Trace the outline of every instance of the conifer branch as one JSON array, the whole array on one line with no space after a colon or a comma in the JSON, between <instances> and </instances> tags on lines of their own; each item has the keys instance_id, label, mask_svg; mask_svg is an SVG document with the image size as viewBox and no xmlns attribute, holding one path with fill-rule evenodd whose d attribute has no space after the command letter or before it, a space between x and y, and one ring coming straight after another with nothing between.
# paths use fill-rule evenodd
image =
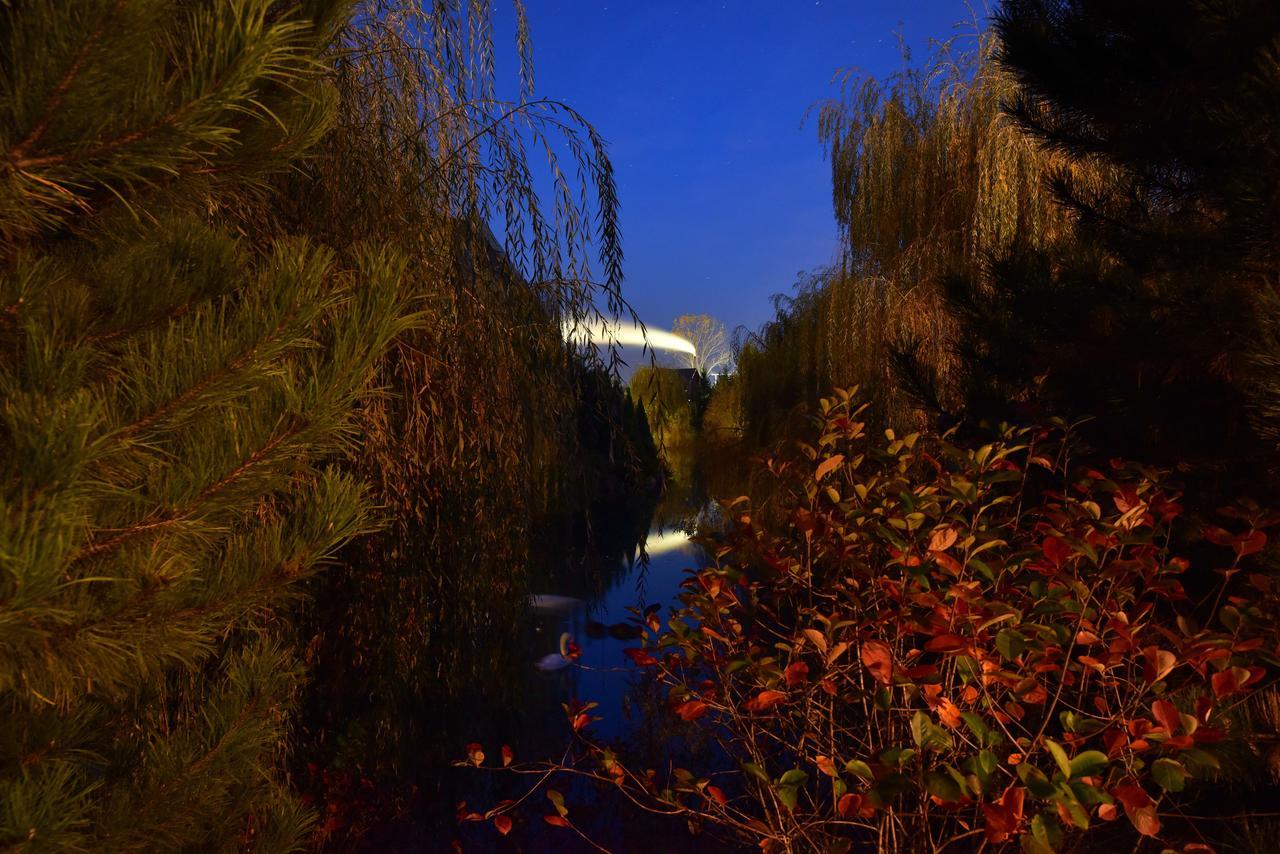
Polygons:
<instances>
[{"instance_id":1,"label":"conifer branch","mask_svg":"<svg viewBox=\"0 0 1280 854\"><path fill-rule=\"evenodd\" d=\"M70 565L75 565L114 549L138 536L164 529L177 523L191 520L200 506L218 493L245 476L251 470L265 459L284 442L301 432L307 424L301 417L296 417L288 427L275 435L233 470L218 481L206 487L189 506L181 510L171 512L151 521L139 523L122 529L102 529L101 533L112 533L109 539L86 547L70 558Z\"/></svg>"},{"instance_id":2,"label":"conifer branch","mask_svg":"<svg viewBox=\"0 0 1280 854\"><path fill-rule=\"evenodd\" d=\"M104 17L100 25L86 40L77 52L73 60L51 95L44 112L27 136L9 151L6 159L12 164L21 164L25 151L37 143L47 129L63 98L87 60L91 51L103 35L110 21L125 5L128 0L116 0L115 4Z\"/></svg>"}]
</instances>

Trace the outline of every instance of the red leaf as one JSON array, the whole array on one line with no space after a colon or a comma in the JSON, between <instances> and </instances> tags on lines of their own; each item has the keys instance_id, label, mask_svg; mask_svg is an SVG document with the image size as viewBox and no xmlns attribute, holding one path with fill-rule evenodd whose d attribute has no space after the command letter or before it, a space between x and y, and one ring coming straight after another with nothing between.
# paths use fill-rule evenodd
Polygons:
<instances>
[{"instance_id":1,"label":"red leaf","mask_svg":"<svg viewBox=\"0 0 1280 854\"><path fill-rule=\"evenodd\" d=\"M1046 559L1055 567L1061 566L1072 554L1072 549L1064 540L1049 534L1042 543L1042 551Z\"/></svg>"},{"instance_id":2,"label":"red leaf","mask_svg":"<svg viewBox=\"0 0 1280 854\"><path fill-rule=\"evenodd\" d=\"M934 530L930 536L929 551L942 552L954 545L958 538L957 532L953 529L948 527L939 527Z\"/></svg>"},{"instance_id":3,"label":"red leaf","mask_svg":"<svg viewBox=\"0 0 1280 854\"><path fill-rule=\"evenodd\" d=\"M860 652L861 661L876 680L886 685L892 683L893 663L890 648L882 642L873 640L862 644Z\"/></svg>"},{"instance_id":4,"label":"red leaf","mask_svg":"<svg viewBox=\"0 0 1280 854\"><path fill-rule=\"evenodd\" d=\"M702 716L707 712L708 708L707 704L699 700L690 700L681 704L674 709L675 713L686 722L691 722L696 720Z\"/></svg>"},{"instance_id":5,"label":"red leaf","mask_svg":"<svg viewBox=\"0 0 1280 854\"><path fill-rule=\"evenodd\" d=\"M472 764L478 767L484 762L485 755L480 744L476 743L471 743L466 746L467 757Z\"/></svg>"},{"instance_id":6,"label":"red leaf","mask_svg":"<svg viewBox=\"0 0 1280 854\"><path fill-rule=\"evenodd\" d=\"M827 756L819 756L815 758L815 763L821 772L833 778L838 777L838 772L831 758Z\"/></svg>"},{"instance_id":7,"label":"red leaf","mask_svg":"<svg viewBox=\"0 0 1280 854\"><path fill-rule=\"evenodd\" d=\"M1267 540L1266 534L1260 530L1253 530L1235 538L1233 544L1238 557L1243 557L1260 551L1265 547Z\"/></svg>"},{"instance_id":8,"label":"red leaf","mask_svg":"<svg viewBox=\"0 0 1280 854\"><path fill-rule=\"evenodd\" d=\"M1023 817L1023 807L1025 798L1026 790L1020 787L1012 785L1002 794L1001 805L1008 809L1016 822L1020 822Z\"/></svg>"},{"instance_id":9,"label":"red leaf","mask_svg":"<svg viewBox=\"0 0 1280 854\"><path fill-rule=\"evenodd\" d=\"M1230 667L1212 675L1211 680L1212 689L1216 697L1221 698L1229 696L1242 690L1244 685L1251 677L1248 670L1238 667Z\"/></svg>"},{"instance_id":10,"label":"red leaf","mask_svg":"<svg viewBox=\"0 0 1280 854\"><path fill-rule=\"evenodd\" d=\"M573 730L576 732L581 730L590 724L591 720L591 716L585 713L580 713L573 719L572 726Z\"/></svg>"},{"instance_id":11,"label":"red leaf","mask_svg":"<svg viewBox=\"0 0 1280 854\"><path fill-rule=\"evenodd\" d=\"M643 649L637 648L629 648L622 651L628 657L638 666L644 667L655 666L660 662Z\"/></svg>"},{"instance_id":12,"label":"red leaf","mask_svg":"<svg viewBox=\"0 0 1280 854\"><path fill-rule=\"evenodd\" d=\"M855 817L868 817L874 813L874 805L870 804L863 794L847 793L840 798L837 805L837 811L840 817L846 819L851 819Z\"/></svg>"},{"instance_id":13,"label":"red leaf","mask_svg":"<svg viewBox=\"0 0 1280 854\"><path fill-rule=\"evenodd\" d=\"M806 662L801 661L793 663L786 668L784 674L785 682L788 688L793 688L806 681L809 673L809 668Z\"/></svg>"},{"instance_id":14,"label":"red leaf","mask_svg":"<svg viewBox=\"0 0 1280 854\"><path fill-rule=\"evenodd\" d=\"M502 762L504 767L508 766L512 763L514 756L512 749L509 745L504 744L501 749Z\"/></svg>"},{"instance_id":15,"label":"red leaf","mask_svg":"<svg viewBox=\"0 0 1280 854\"><path fill-rule=\"evenodd\" d=\"M559 815L544 815L544 820L547 824L555 826L569 828L570 824L567 819Z\"/></svg>"},{"instance_id":16,"label":"red leaf","mask_svg":"<svg viewBox=\"0 0 1280 854\"><path fill-rule=\"evenodd\" d=\"M500 834L505 836L509 833L513 825L512 819L505 815L499 815L493 819L493 824Z\"/></svg>"},{"instance_id":17,"label":"red leaf","mask_svg":"<svg viewBox=\"0 0 1280 854\"><path fill-rule=\"evenodd\" d=\"M1228 532L1220 527L1212 526L1207 526L1203 532L1204 537L1210 542L1216 545L1223 546L1232 546L1235 538Z\"/></svg>"},{"instance_id":18,"label":"red leaf","mask_svg":"<svg viewBox=\"0 0 1280 854\"><path fill-rule=\"evenodd\" d=\"M727 797L723 791L718 787L713 785L708 785L705 790L710 796L713 799L722 806L727 805L728 801Z\"/></svg>"},{"instance_id":19,"label":"red leaf","mask_svg":"<svg viewBox=\"0 0 1280 854\"><path fill-rule=\"evenodd\" d=\"M939 702L939 706L937 710L939 718L943 724L951 728L957 728L960 724L962 720L962 714L960 708L950 700L944 697Z\"/></svg>"},{"instance_id":20,"label":"red leaf","mask_svg":"<svg viewBox=\"0 0 1280 854\"><path fill-rule=\"evenodd\" d=\"M820 482L824 477L843 463L845 458L842 454L837 454L823 461L817 468L814 475L814 480Z\"/></svg>"},{"instance_id":21,"label":"red leaf","mask_svg":"<svg viewBox=\"0 0 1280 854\"><path fill-rule=\"evenodd\" d=\"M743 705L748 712L755 713L762 713L772 708L785 700L787 695L783 692L774 690L764 690Z\"/></svg>"},{"instance_id":22,"label":"red leaf","mask_svg":"<svg viewBox=\"0 0 1280 854\"><path fill-rule=\"evenodd\" d=\"M1152 645L1143 648L1144 668L1144 677L1147 681L1152 683L1162 680L1177 664L1176 656L1172 652L1160 649Z\"/></svg>"},{"instance_id":23,"label":"red leaf","mask_svg":"<svg viewBox=\"0 0 1280 854\"><path fill-rule=\"evenodd\" d=\"M1171 702L1161 699L1155 701L1152 705L1152 713L1155 718L1170 736L1176 735L1181 723L1179 713Z\"/></svg>"},{"instance_id":24,"label":"red leaf","mask_svg":"<svg viewBox=\"0 0 1280 854\"><path fill-rule=\"evenodd\" d=\"M936 563L952 575L958 576L963 572L963 567L956 559L945 553L937 552L932 555Z\"/></svg>"},{"instance_id":25,"label":"red leaf","mask_svg":"<svg viewBox=\"0 0 1280 854\"><path fill-rule=\"evenodd\" d=\"M1018 824L1013 818L1008 809L1000 804L990 803L983 803L981 807L985 820L984 831L987 841L994 843L1003 843L1017 830Z\"/></svg>"},{"instance_id":26,"label":"red leaf","mask_svg":"<svg viewBox=\"0 0 1280 854\"><path fill-rule=\"evenodd\" d=\"M1141 835L1154 837L1159 833L1161 825L1156 810L1154 806L1150 806L1132 811L1126 811L1131 822Z\"/></svg>"},{"instance_id":27,"label":"red leaf","mask_svg":"<svg viewBox=\"0 0 1280 854\"><path fill-rule=\"evenodd\" d=\"M1139 786L1133 783L1122 783L1112 790L1111 794L1121 802L1129 819L1141 835L1154 836L1159 832L1160 824L1153 802L1147 793Z\"/></svg>"},{"instance_id":28,"label":"red leaf","mask_svg":"<svg viewBox=\"0 0 1280 854\"><path fill-rule=\"evenodd\" d=\"M926 643L925 650L930 652L949 653L956 652L964 648L966 643L965 638L954 634L945 633L936 636Z\"/></svg>"}]
</instances>

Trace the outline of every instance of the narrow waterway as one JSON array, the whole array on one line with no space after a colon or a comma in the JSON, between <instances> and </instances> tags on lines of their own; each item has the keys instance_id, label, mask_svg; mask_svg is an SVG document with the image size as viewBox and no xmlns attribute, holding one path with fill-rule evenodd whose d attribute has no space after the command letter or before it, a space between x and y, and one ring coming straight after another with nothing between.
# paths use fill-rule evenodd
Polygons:
<instances>
[{"instance_id":1,"label":"narrow waterway","mask_svg":"<svg viewBox=\"0 0 1280 854\"><path fill-rule=\"evenodd\" d=\"M643 617L654 613L664 625L690 572L703 566L706 556L697 539L717 527L701 472L688 462L659 495L638 495L575 518L573 536L547 534L527 575L526 593L515 599L477 578L472 586L407 587L395 598L404 603L391 619L417 613L413 602L435 599L430 648L410 652L394 644L350 691L350 675L332 667L317 673L317 695L335 697L334 705L313 709L313 759L300 762L298 772L328 826L327 849L345 851L413 851L464 850L597 851L570 831L546 825L541 818L553 810L541 790L512 814L516 826L504 837L490 821L459 821L459 815L523 798L536 780L500 770L502 749L508 747L519 762L560 759L573 736L563 707L576 701L596 703L590 738L610 744L630 767L656 767L673 761L695 768L711 746L666 711L666 703L624 653L639 646ZM717 850L710 840L690 837L683 821L649 816L630 808L606 787L563 776L547 784L563 792L575 824L609 851L654 850L638 840L664 839L664 850ZM486 752L485 768L476 769L463 762L472 743Z\"/></svg>"}]
</instances>

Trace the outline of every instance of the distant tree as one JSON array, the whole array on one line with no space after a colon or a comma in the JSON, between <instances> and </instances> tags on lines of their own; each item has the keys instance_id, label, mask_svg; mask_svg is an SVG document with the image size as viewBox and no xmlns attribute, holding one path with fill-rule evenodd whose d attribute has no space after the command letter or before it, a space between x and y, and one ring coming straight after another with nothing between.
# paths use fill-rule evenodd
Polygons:
<instances>
[{"instance_id":1,"label":"distant tree","mask_svg":"<svg viewBox=\"0 0 1280 854\"><path fill-rule=\"evenodd\" d=\"M724 324L709 315L701 314L686 314L673 319L672 332L691 342L697 350L696 354L675 354L674 360L680 362L680 366L692 368L704 375L710 375L732 366L733 358L729 335Z\"/></svg>"},{"instance_id":2,"label":"distant tree","mask_svg":"<svg viewBox=\"0 0 1280 854\"><path fill-rule=\"evenodd\" d=\"M628 384L632 398L642 406L647 417L652 435L659 446L664 449L689 439L694 431L695 406L690 394L690 383L675 370L659 367L645 366L636 370Z\"/></svg>"}]
</instances>

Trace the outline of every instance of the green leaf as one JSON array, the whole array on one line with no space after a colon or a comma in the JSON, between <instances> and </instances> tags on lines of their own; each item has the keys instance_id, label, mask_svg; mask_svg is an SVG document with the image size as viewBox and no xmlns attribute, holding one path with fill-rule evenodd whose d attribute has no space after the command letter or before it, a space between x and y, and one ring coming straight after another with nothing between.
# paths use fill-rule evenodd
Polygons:
<instances>
[{"instance_id":1,"label":"green leaf","mask_svg":"<svg viewBox=\"0 0 1280 854\"><path fill-rule=\"evenodd\" d=\"M1161 788L1170 792L1181 792L1185 787L1186 781L1191 775L1183 765L1175 760L1168 758L1160 758L1155 761L1151 768L1152 777Z\"/></svg>"},{"instance_id":2,"label":"green leaf","mask_svg":"<svg viewBox=\"0 0 1280 854\"><path fill-rule=\"evenodd\" d=\"M1055 851L1062 843L1062 830L1057 820L1052 817L1042 813L1035 816L1031 822L1032 836L1050 851Z\"/></svg>"},{"instance_id":3,"label":"green leaf","mask_svg":"<svg viewBox=\"0 0 1280 854\"><path fill-rule=\"evenodd\" d=\"M965 770L977 777L984 791L988 785L992 776L998 768L998 759L994 753L988 750L984 750L974 756L968 758L963 764Z\"/></svg>"},{"instance_id":4,"label":"green leaf","mask_svg":"<svg viewBox=\"0 0 1280 854\"><path fill-rule=\"evenodd\" d=\"M759 779L763 782L768 783L772 782L769 776L760 766L753 763L743 763L742 768L746 771Z\"/></svg>"},{"instance_id":5,"label":"green leaf","mask_svg":"<svg viewBox=\"0 0 1280 854\"><path fill-rule=\"evenodd\" d=\"M1045 774L1033 765L1024 762L1017 767L1017 773L1023 782L1035 797L1045 799L1053 795L1057 791Z\"/></svg>"},{"instance_id":6,"label":"green leaf","mask_svg":"<svg viewBox=\"0 0 1280 854\"><path fill-rule=\"evenodd\" d=\"M1071 790L1080 803L1090 806L1094 806L1105 803L1112 803L1113 799L1109 794L1102 790L1074 779L1069 785Z\"/></svg>"},{"instance_id":7,"label":"green leaf","mask_svg":"<svg viewBox=\"0 0 1280 854\"><path fill-rule=\"evenodd\" d=\"M808 779L808 774L804 771L800 769L791 769L783 774L778 781L780 785L791 786L799 786L804 784Z\"/></svg>"},{"instance_id":8,"label":"green leaf","mask_svg":"<svg viewBox=\"0 0 1280 854\"><path fill-rule=\"evenodd\" d=\"M775 792L779 800L781 801L788 811L794 811L798 803L799 787L780 785L775 787Z\"/></svg>"},{"instance_id":9,"label":"green leaf","mask_svg":"<svg viewBox=\"0 0 1280 854\"><path fill-rule=\"evenodd\" d=\"M961 789L951 777L937 771L931 771L926 774L925 781L925 788L928 793L936 796L945 802L952 802L959 801L962 796Z\"/></svg>"},{"instance_id":10,"label":"green leaf","mask_svg":"<svg viewBox=\"0 0 1280 854\"><path fill-rule=\"evenodd\" d=\"M1019 657L1027 648L1027 639L1019 632L1012 629L1004 629L997 634L996 645L998 651L1005 660L1012 661Z\"/></svg>"},{"instance_id":11,"label":"green leaf","mask_svg":"<svg viewBox=\"0 0 1280 854\"><path fill-rule=\"evenodd\" d=\"M845 766L845 771L863 779L870 781L874 779L874 775L871 768L866 762L856 759L850 759Z\"/></svg>"},{"instance_id":12,"label":"green leaf","mask_svg":"<svg viewBox=\"0 0 1280 854\"><path fill-rule=\"evenodd\" d=\"M1063 797L1057 801L1067 810L1071 817L1073 822L1078 828L1087 829L1090 824L1088 813L1074 797L1069 798Z\"/></svg>"},{"instance_id":13,"label":"green leaf","mask_svg":"<svg viewBox=\"0 0 1280 854\"><path fill-rule=\"evenodd\" d=\"M872 803L879 807L887 806L898 796L915 788L913 782L900 772L893 772L879 779L873 787L869 790L868 794Z\"/></svg>"},{"instance_id":14,"label":"green leaf","mask_svg":"<svg viewBox=\"0 0 1280 854\"><path fill-rule=\"evenodd\" d=\"M1214 754L1199 748L1192 748L1182 752L1181 757L1188 767L1192 776L1201 776L1211 770L1216 771L1221 769L1220 762Z\"/></svg>"},{"instance_id":15,"label":"green leaf","mask_svg":"<svg viewBox=\"0 0 1280 854\"><path fill-rule=\"evenodd\" d=\"M949 750L953 745L953 741L949 733L933 722L930 716L925 711L917 711L913 716L911 724L912 737L916 745L923 750L942 751Z\"/></svg>"},{"instance_id":16,"label":"green leaf","mask_svg":"<svg viewBox=\"0 0 1280 854\"><path fill-rule=\"evenodd\" d=\"M1068 777L1075 777L1094 776L1106 769L1109 764L1109 758L1099 750L1086 750L1079 754L1070 761Z\"/></svg>"},{"instance_id":17,"label":"green leaf","mask_svg":"<svg viewBox=\"0 0 1280 854\"><path fill-rule=\"evenodd\" d=\"M1002 740L1000 734L989 727L983 719L976 712L966 711L961 713L963 721L981 747L992 747L998 745Z\"/></svg>"},{"instance_id":18,"label":"green leaf","mask_svg":"<svg viewBox=\"0 0 1280 854\"><path fill-rule=\"evenodd\" d=\"M1071 767L1066 753L1062 746L1052 739L1045 738L1045 742L1050 752L1058 766L1064 776L1069 779L1071 775Z\"/></svg>"}]
</instances>

